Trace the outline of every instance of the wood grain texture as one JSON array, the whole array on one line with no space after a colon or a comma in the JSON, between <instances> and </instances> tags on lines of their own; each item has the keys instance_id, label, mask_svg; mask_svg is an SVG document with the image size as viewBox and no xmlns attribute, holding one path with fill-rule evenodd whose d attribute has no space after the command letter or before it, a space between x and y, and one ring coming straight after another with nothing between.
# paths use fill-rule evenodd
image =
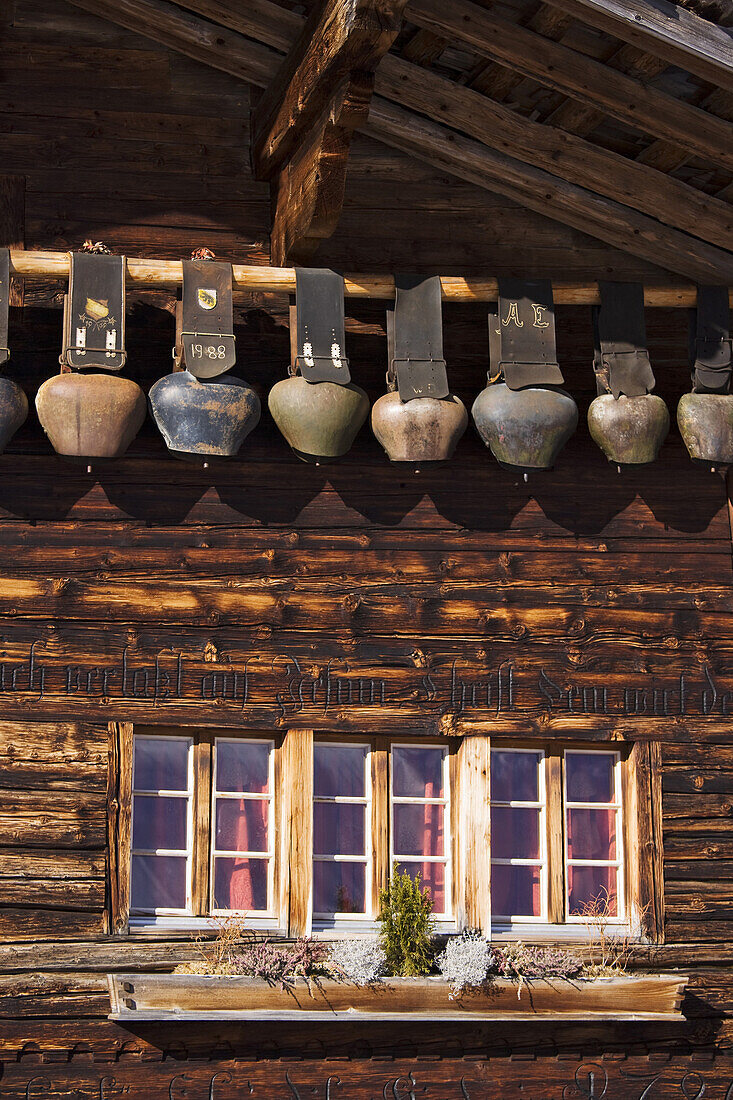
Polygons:
<instances>
[{"instance_id":1,"label":"wood grain texture","mask_svg":"<svg viewBox=\"0 0 733 1100\"><path fill-rule=\"evenodd\" d=\"M287 903L287 919L280 922L293 937L310 935L312 920L312 865L313 843L312 807L313 777L313 729L289 729L283 741L282 757L283 765L283 822L282 837L283 867L288 869L288 890L282 903Z\"/></svg>"},{"instance_id":2,"label":"wood grain texture","mask_svg":"<svg viewBox=\"0 0 733 1100\"><path fill-rule=\"evenodd\" d=\"M458 749L458 796L459 802L458 825L460 841L459 850L460 854L457 923L460 928L478 928L490 937L491 933L491 902L490 879L491 844L490 810L490 776L491 742L488 736L479 734L463 738Z\"/></svg>"},{"instance_id":3,"label":"wood grain texture","mask_svg":"<svg viewBox=\"0 0 733 1100\"><path fill-rule=\"evenodd\" d=\"M26 182L24 177L15 175L0 175L0 246L15 249L23 249L25 245L25 196ZM12 276L9 301L11 307L22 307L24 303L24 290L22 281L16 276Z\"/></svg>"}]
</instances>

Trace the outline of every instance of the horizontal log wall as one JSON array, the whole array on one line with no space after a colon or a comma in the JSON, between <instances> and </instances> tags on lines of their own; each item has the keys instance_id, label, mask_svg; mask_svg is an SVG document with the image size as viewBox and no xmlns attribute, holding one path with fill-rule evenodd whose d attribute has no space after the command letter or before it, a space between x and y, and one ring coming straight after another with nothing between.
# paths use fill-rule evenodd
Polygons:
<instances>
[{"instance_id":1,"label":"horizontal log wall","mask_svg":"<svg viewBox=\"0 0 733 1100\"><path fill-rule=\"evenodd\" d=\"M216 1071L215 1096L292 1096L439 1097L600 1096L605 1073L608 1096L695 1097L723 1098L733 1076L729 1051L733 1033L733 761L730 732L733 650L731 530L724 482L690 463L674 428L656 465L619 476L591 444L583 416L594 393L589 310L558 309L559 358L581 411L580 427L551 474L522 482L499 468L470 430L450 465L418 473L389 466L367 428L343 463L316 468L294 460L266 414L238 460L203 470L171 459L149 421L123 460L85 470L54 457L33 414L0 461L0 1095L53 1095L204 1096ZM347 732L466 733L588 740L652 738L662 743L666 943L636 960L691 973L685 1023L649 1026L599 1024L448 1028L442 1025L296 1027L125 1029L108 1022L107 970L161 969L196 957L196 945L175 939L109 937L108 720L333 729ZM26 247L64 249L92 236L132 255L179 258L200 243L239 263L268 261L269 195L248 173L249 89L56 1L17 0L1 8L8 40L0 83L2 171L26 177ZM351 155L345 214L317 261L347 270L667 279L664 273L378 146L359 138ZM239 370L264 396L288 360L287 298L259 291L234 296ZM58 370L61 284L27 283L25 310L12 312L10 373L33 397L39 384ZM128 373L146 387L169 370L174 328L170 291L131 292ZM444 306L446 352L452 386L468 406L484 384L487 362L485 306ZM353 374L374 399L385 389L384 307L350 298L346 334ZM689 383L684 310L649 311L649 344L659 388L672 410ZM508 706L508 665L514 669L514 706ZM241 694L245 666L251 675L247 704ZM606 687L608 712L591 701Z\"/></svg>"}]
</instances>

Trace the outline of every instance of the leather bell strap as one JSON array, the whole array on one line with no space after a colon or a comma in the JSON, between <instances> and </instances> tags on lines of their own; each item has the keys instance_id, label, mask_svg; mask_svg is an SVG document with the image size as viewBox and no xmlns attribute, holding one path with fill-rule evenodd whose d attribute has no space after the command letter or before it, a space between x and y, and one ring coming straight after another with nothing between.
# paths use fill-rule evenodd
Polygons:
<instances>
[{"instance_id":1,"label":"leather bell strap","mask_svg":"<svg viewBox=\"0 0 733 1100\"><path fill-rule=\"evenodd\" d=\"M641 396L654 390L655 380L646 346L646 335L644 311L644 293L642 284L598 281L601 305L593 307L592 314L594 338L594 367L599 395L611 392L616 400L622 394L628 397Z\"/></svg>"},{"instance_id":2,"label":"leather bell strap","mask_svg":"<svg viewBox=\"0 0 733 1100\"><path fill-rule=\"evenodd\" d=\"M446 365L443 353L441 278L403 275L395 275L396 292L394 305L387 309L388 381L393 388L395 380L400 398L404 402L423 397L446 398L449 393Z\"/></svg>"},{"instance_id":3,"label":"leather bell strap","mask_svg":"<svg viewBox=\"0 0 733 1100\"><path fill-rule=\"evenodd\" d=\"M514 279L500 279L498 316L501 332L501 355L500 364L507 386L514 390L534 385L559 385L563 383L563 377L557 361L556 349L554 308L551 282L547 280L526 281Z\"/></svg>"},{"instance_id":4,"label":"leather bell strap","mask_svg":"<svg viewBox=\"0 0 733 1100\"><path fill-rule=\"evenodd\" d=\"M730 310L727 286L697 286L697 308L692 315L691 336L691 359L693 367L693 392L714 392L726 394L730 392L731 376L733 366L730 325Z\"/></svg>"},{"instance_id":5,"label":"leather bell strap","mask_svg":"<svg viewBox=\"0 0 733 1100\"><path fill-rule=\"evenodd\" d=\"M182 363L190 373L199 378L212 378L234 367L236 361L235 338L233 330L232 264L205 260L183 260L183 277L180 308L177 312L177 331L174 358Z\"/></svg>"},{"instance_id":6,"label":"leather bell strap","mask_svg":"<svg viewBox=\"0 0 733 1100\"><path fill-rule=\"evenodd\" d=\"M9 360L9 311L10 289L10 264L9 249L3 247L0 251L0 366Z\"/></svg>"},{"instance_id":7,"label":"leather bell strap","mask_svg":"<svg viewBox=\"0 0 733 1100\"><path fill-rule=\"evenodd\" d=\"M63 347L60 362L75 369L101 368L107 370L119 371L124 367L126 359L125 344L125 257L90 253L70 253L69 289L65 301Z\"/></svg>"},{"instance_id":8,"label":"leather bell strap","mask_svg":"<svg viewBox=\"0 0 733 1100\"><path fill-rule=\"evenodd\" d=\"M488 310L489 354L489 368L487 379L490 384L500 381L502 373L501 364L501 329L499 319L499 303L490 303Z\"/></svg>"},{"instance_id":9,"label":"leather bell strap","mask_svg":"<svg viewBox=\"0 0 733 1100\"><path fill-rule=\"evenodd\" d=\"M315 383L327 381L343 384L350 383L349 363L344 353L345 336L344 281L342 276L328 269L296 268L296 311L297 351L294 365L308 382Z\"/></svg>"}]
</instances>

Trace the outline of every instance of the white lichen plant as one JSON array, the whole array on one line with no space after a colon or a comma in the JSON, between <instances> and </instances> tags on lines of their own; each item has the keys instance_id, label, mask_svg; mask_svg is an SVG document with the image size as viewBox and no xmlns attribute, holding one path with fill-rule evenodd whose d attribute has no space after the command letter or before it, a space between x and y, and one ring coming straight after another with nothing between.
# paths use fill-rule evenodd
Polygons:
<instances>
[{"instance_id":1,"label":"white lichen plant","mask_svg":"<svg viewBox=\"0 0 733 1100\"><path fill-rule=\"evenodd\" d=\"M461 935L450 938L443 951L436 959L436 963L443 977L450 984L450 997L457 997L472 989L477 989L484 985L494 962L494 956L489 941L477 930L466 930Z\"/></svg>"},{"instance_id":2,"label":"white lichen plant","mask_svg":"<svg viewBox=\"0 0 733 1100\"><path fill-rule=\"evenodd\" d=\"M384 949L375 937L354 938L336 941L330 945L329 964L334 976L360 986L367 986L377 981L387 973L386 957Z\"/></svg>"}]
</instances>

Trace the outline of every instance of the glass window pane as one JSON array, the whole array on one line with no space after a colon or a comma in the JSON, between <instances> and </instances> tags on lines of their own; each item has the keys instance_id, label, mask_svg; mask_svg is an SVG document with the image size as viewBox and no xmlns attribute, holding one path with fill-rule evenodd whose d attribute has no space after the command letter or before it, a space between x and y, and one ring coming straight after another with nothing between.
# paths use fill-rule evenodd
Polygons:
<instances>
[{"instance_id":1,"label":"glass window pane","mask_svg":"<svg viewBox=\"0 0 733 1100\"><path fill-rule=\"evenodd\" d=\"M365 761L367 750L364 746L350 746L319 743L314 746L314 795L322 797L365 797Z\"/></svg>"},{"instance_id":2,"label":"glass window pane","mask_svg":"<svg viewBox=\"0 0 733 1100\"><path fill-rule=\"evenodd\" d=\"M595 752L567 752L565 756L567 799L571 802L614 802L614 774L615 756L609 753Z\"/></svg>"},{"instance_id":3,"label":"glass window pane","mask_svg":"<svg viewBox=\"0 0 733 1100\"><path fill-rule=\"evenodd\" d=\"M173 797L134 795L132 848L152 850L161 849L187 850L187 820L188 798Z\"/></svg>"},{"instance_id":4,"label":"glass window pane","mask_svg":"<svg viewBox=\"0 0 733 1100\"><path fill-rule=\"evenodd\" d=\"M247 911L266 911L268 907L268 860L230 857L216 857L214 861L214 908Z\"/></svg>"},{"instance_id":5,"label":"glass window pane","mask_svg":"<svg viewBox=\"0 0 733 1100\"><path fill-rule=\"evenodd\" d=\"M396 747L392 749L392 786L394 797L443 798L443 766L444 752L442 748L417 747Z\"/></svg>"},{"instance_id":6,"label":"glass window pane","mask_svg":"<svg viewBox=\"0 0 733 1100\"><path fill-rule=\"evenodd\" d=\"M432 803L404 804L393 804L393 849L399 856L418 855L443 856L444 852L443 819L444 805Z\"/></svg>"},{"instance_id":7,"label":"glass window pane","mask_svg":"<svg viewBox=\"0 0 733 1100\"><path fill-rule=\"evenodd\" d=\"M525 865L518 866L493 864L491 868L491 896L492 914L503 917L540 916L542 912L541 894L540 890L541 874L539 866Z\"/></svg>"},{"instance_id":8,"label":"glass window pane","mask_svg":"<svg viewBox=\"0 0 733 1100\"><path fill-rule=\"evenodd\" d=\"M317 802L314 806L314 855L363 855L365 851L365 806L360 804Z\"/></svg>"},{"instance_id":9,"label":"glass window pane","mask_svg":"<svg viewBox=\"0 0 733 1100\"><path fill-rule=\"evenodd\" d=\"M445 880L445 866L444 862L428 863L400 861L399 870L407 873L413 878L419 878L421 888L428 887L433 901L434 913L446 913Z\"/></svg>"},{"instance_id":10,"label":"glass window pane","mask_svg":"<svg viewBox=\"0 0 733 1100\"><path fill-rule=\"evenodd\" d=\"M568 873L569 912L571 916L584 915L588 907L607 907L607 914L613 917L617 915L617 872L615 867L569 865Z\"/></svg>"},{"instance_id":11,"label":"glass window pane","mask_svg":"<svg viewBox=\"0 0 733 1100\"><path fill-rule=\"evenodd\" d=\"M134 768L133 789L137 791L156 791L161 789L184 792L188 790L188 762L189 742L181 739L159 737L155 738L134 737Z\"/></svg>"},{"instance_id":12,"label":"glass window pane","mask_svg":"<svg viewBox=\"0 0 733 1100\"><path fill-rule=\"evenodd\" d=\"M271 746L266 743L238 742L222 740L216 740L216 790L222 792L268 793L269 785L269 765Z\"/></svg>"},{"instance_id":13,"label":"glass window pane","mask_svg":"<svg viewBox=\"0 0 733 1100\"><path fill-rule=\"evenodd\" d=\"M313 867L313 892L314 902L313 907L315 912L328 914L339 913L365 913L366 883L366 864L355 862L327 862L315 861Z\"/></svg>"},{"instance_id":14,"label":"glass window pane","mask_svg":"<svg viewBox=\"0 0 733 1100\"><path fill-rule=\"evenodd\" d=\"M616 811L612 809L569 809L568 813L567 837L568 859L611 860L616 859Z\"/></svg>"},{"instance_id":15,"label":"glass window pane","mask_svg":"<svg viewBox=\"0 0 733 1100\"><path fill-rule=\"evenodd\" d=\"M216 806L216 820L215 845L218 850L264 852L268 851L268 830L269 804L267 800L253 799L227 799L217 799Z\"/></svg>"},{"instance_id":16,"label":"glass window pane","mask_svg":"<svg viewBox=\"0 0 733 1100\"><path fill-rule=\"evenodd\" d=\"M542 758L541 753L494 750L491 754L491 799L498 801L539 801L539 768Z\"/></svg>"},{"instance_id":17,"label":"glass window pane","mask_svg":"<svg viewBox=\"0 0 733 1100\"><path fill-rule=\"evenodd\" d=\"M132 857L131 884L131 908L149 910L156 909L186 909L187 861L185 857L167 856L136 856Z\"/></svg>"},{"instance_id":18,"label":"glass window pane","mask_svg":"<svg viewBox=\"0 0 733 1100\"><path fill-rule=\"evenodd\" d=\"M540 809L492 806L491 815L491 849L493 858L510 859L540 859Z\"/></svg>"}]
</instances>

